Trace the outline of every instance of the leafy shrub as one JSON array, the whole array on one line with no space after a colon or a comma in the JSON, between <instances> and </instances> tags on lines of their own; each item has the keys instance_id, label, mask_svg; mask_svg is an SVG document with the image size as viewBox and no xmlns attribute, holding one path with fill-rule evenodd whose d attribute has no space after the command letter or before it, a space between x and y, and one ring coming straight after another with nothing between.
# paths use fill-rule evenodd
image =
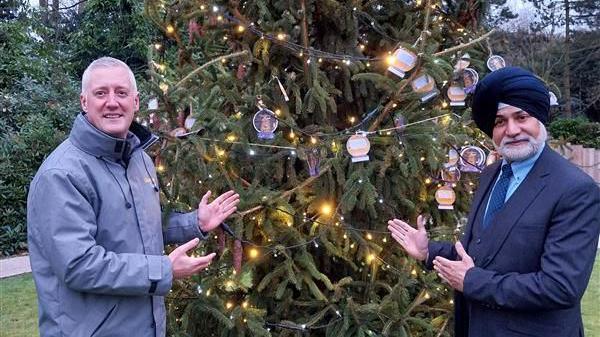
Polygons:
<instances>
[{"instance_id":1,"label":"leafy shrub","mask_svg":"<svg viewBox=\"0 0 600 337\"><path fill-rule=\"evenodd\" d=\"M572 119L559 119L552 122L548 129L553 138L557 139L561 139L571 143L581 145L592 148L600 148L600 123L591 122L583 118L576 118Z\"/></svg>"}]
</instances>

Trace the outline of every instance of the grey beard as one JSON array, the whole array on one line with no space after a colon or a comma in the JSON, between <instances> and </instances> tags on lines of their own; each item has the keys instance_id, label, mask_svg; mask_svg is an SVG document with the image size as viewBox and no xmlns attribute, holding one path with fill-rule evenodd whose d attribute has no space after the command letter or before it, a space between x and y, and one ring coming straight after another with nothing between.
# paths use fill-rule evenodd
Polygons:
<instances>
[{"instance_id":1,"label":"grey beard","mask_svg":"<svg viewBox=\"0 0 600 337\"><path fill-rule=\"evenodd\" d=\"M531 137L532 136L514 138L506 137L503 138L499 146L495 144L496 149L500 155L509 162L516 162L525 160L535 155L543 145L547 138L547 132L545 127L540 121L540 132L537 138ZM522 140L527 139L527 144L517 147L507 146L506 143L518 139Z\"/></svg>"}]
</instances>

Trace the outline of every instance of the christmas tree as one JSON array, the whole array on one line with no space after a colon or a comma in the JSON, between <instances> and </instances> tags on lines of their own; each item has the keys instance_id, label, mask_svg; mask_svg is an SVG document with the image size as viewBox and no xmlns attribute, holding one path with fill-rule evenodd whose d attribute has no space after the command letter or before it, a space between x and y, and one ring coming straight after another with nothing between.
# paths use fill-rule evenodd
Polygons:
<instances>
[{"instance_id":1,"label":"christmas tree","mask_svg":"<svg viewBox=\"0 0 600 337\"><path fill-rule=\"evenodd\" d=\"M172 336L449 336L451 332L452 291L403 252L386 230L388 219L399 218L414 223L418 214L429 214L428 231L433 239L457 240L478 172L459 174L457 161L478 171L482 164L457 155L465 145L485 146L482 133L472 129L468 113L469 69L484 73L487 56L486 34L474 31L477 20L472 8L449 1L336 1L332 0L184 1L167 2L152 0L146 2L146 13L162 33L149 49L151 97L145 98L140 118L162 137L161 145L152 152L159 175L163 205L172 210L192 210L206 190L217 194L233 188L241 197L238 213L228 220L226 229L211 233L196 254L218 253L218 258L201 275L176 283L168 298L169 332Z\"/></svg>"}]
</instances>

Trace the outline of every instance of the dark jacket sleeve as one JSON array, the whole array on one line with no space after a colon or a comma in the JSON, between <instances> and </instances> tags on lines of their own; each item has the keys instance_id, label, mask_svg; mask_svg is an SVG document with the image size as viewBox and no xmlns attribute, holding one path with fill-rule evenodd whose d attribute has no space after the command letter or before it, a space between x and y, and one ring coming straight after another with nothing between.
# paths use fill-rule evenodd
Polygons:
<instances>
[{"instance_id":1,"label":"dark jacket sleeve","mask_svg":"<svg viewBox=\"0 0 600 337\"><path fill-rule=\"evenodd\" d=\"M444 242L430 241L428 248L429 253L427 258L425 262L425 267L430 270L434 269L433 268L433 261L435 257L440 256L450 260L457 260L457 254L455 248L453 244L449 242Z\"/></svg>"},{"instance_id":2,"label":"dark jacket sleeve","mask_svg":"<svg viewBox=\"0 0 600 337\"><path fill-rule=\"evenodd\" d=\"M600 229L600 190L594 183L586 181L586 183L577 183L560 198L552 214L540 262L540 271L525 274L513 273L501 274L492 270L487 270L475 267L467 271L464 282L464 294L467 298L508 308L527 310L555 309L572 307L579 302L587 286L595 259Z\"/></svg>"}]
</instances>

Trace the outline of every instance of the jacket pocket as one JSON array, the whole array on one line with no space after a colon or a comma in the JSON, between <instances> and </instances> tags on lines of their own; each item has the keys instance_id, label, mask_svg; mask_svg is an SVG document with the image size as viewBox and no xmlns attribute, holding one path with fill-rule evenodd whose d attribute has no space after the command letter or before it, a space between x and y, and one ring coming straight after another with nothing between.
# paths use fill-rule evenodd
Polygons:
<instances>
[{"instance_id":1,"label":"jacket pocket","mask_svg":"<svg viewBox=\"0 0 600 337\"><path fill-rule=\"evenodd\" d=\"M531 336L535 337L548 336L559 336L566 337L560 327L549 324L545 324L541 322L537 321L533 319L513 319L508 322L507 327L508 330L518 333L519 336Z\"/></svg>"},{"instance_id":2,"label":"jacket pocket","mask_svg":"<svg viewBox=\"0 0 600 337\"><path fill-rule=\"evenodd\" d=\"M107 321L113 316L117 309L118 305L116 303L108 307L108 310L103 310L97 306L93 306L86 314L83 320L78 325L73 334L73 336L90 337L97 336L101 336L100 332Z\"/></svg>"}]
</instances>

